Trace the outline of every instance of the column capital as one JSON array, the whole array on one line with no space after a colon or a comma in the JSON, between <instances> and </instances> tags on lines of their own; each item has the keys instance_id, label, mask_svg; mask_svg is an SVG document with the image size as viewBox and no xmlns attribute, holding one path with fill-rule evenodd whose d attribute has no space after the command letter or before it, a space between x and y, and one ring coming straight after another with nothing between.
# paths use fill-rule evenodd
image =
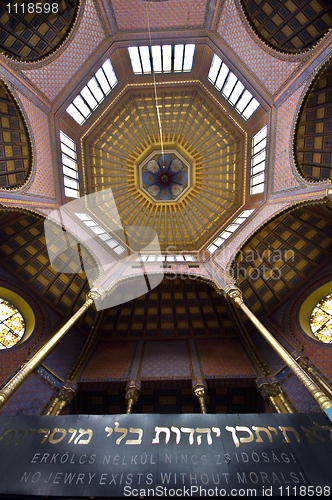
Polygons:
<instances>
[{"instance_id":1,"label":"column capital","mask_svg":"<svg viewBox=\"0 0 332 500\"><path fill-rule=\"evenodd\" d=\"M58 392L58 395L59 399L60 399L68 404L70 403L76 394L78 389L78 385L74 382L67 380L60 385Z\"/></svg>"},{"instance_id":2,"label":"column capital","mask_svg":"<svg viewBox=\"0 0 332 500\"><path fill-rule=\"evenodd\" d=\"M235 285L227 285L224 290L226 297L227 297L233 300L236 304L240 305L244 302L243 301L242 293L239 287Z\"/></svg>"},{"instance_id":3,"label":"column capital","mask_svg":"<svg viewBox=\"0 0 332 500\"><path fill-rule=\"evenodd\" d=\"M206 384L204 385L204 381L201 382L203 382L202 384L198 384L194 385L193 383L193 391L196 397L197 397L200 404L202 414L206 414L205 395L206 397Z\"/></svg>"},{"instance_id":4,"label":"column capital","mask_svg":"<svg viewBox=\"0 0 332 500\"><path fill-rule=\"evenodd\" d=\"M127 402L127 408L126 413L129 414L131 413L132 407L135 403L137 403L140 393L141 387L141 382L138 380L131 380L127 383L126 388L126 393L125 398Z\"/></svg>"},{"instance_id":5,"label":"column capital","mask_svg":"<svg viewBox=\"0 0 332 500\"><path fill-rule=\"evenodd\" d=\"M92 288L87 294L87 299L91 299L95 301L96 300L103 297L105 295L105 291L101 289L97 288Z\"/></svg>"},{"instance_id":6,"label":"column capital","mask_svg":"<svg viewBox=\"0 0 332 500\"><path fill-rule=\"evenodd\" d=\"M256 385L260 393L264 399L267 399L272 396L276 396L280 394L281 390L278 381L275 377L261 377L257 379L256 380Z\"/></svg>"}]
</instances>

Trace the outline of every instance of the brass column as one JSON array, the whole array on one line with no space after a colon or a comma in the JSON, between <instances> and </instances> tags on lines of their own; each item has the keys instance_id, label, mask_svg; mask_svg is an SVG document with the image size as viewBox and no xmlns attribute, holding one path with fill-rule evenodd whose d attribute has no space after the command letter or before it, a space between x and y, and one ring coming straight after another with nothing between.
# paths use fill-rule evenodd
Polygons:
<instances>
[{"instance_id":1,"label":"brass column","mask_svg":"<svg viewBox=\"0 0 332 500\"><path fill-rule=\"evenodd\" d=\"M204 378L204 375L199 360L199 354L197 346L194 340L190 338L189 343L190 357L191 361L193 374L192 385L192 389L199 402L202 415L207 413L206 404L205 400L207 391L207 384Z\"/></svg>"},{"instance_id":2,"label":"brass column","mask_svg":"<svg viewBox=\"0 0 332 500\"><path fill-rule=\"evenodd\" d=\"M32 358L22 365L20 369L2 389L0 392L0 408L2 408L8 401L11 397L41 363L75 323L86 311L93 303L95 298L99 297L99 294L91 291L87 295L86 301L83 305L65 324Z\"/></svg>"},{"instance_id":3,"label":"brass column","mask_svg":"<svg viewBox=\"0 0 332 500\"><path fill-rule=\"evenodd\" d=\"M68 404L70 404L77 392L78 387L76 383L66 380L61 385L56 396L53 400L46 413L46 415L50 415L55 416L59 415L64 407Z\"/></svg>"},{"instance_id":4,"label":"brass column","mask_svg":"<svg viewBox=\"0 0 332 500\"><path fill-rule=\"evenodd\" d=\"M54 416L59 415L65 406L70 403L78 391L77 380L82 369L82 366L88 355L91 355L92 347L97 335L102 316L102 312L98 311L95 321L88 338L75 364L69 373L65 381L60 386L56 394L52 396L51 400L46 407L46 411L45 414Z\"/></svg>"},{"instance_id":5,"label":"brass column","mask_svg":"<svg viewBox=\"0 0 332 500\"><path fill-rule=\"evenodd\" d=\"M274 376L270 376L265 378L264 377L256 379L256 384L258 389L260 393L264 399L268 399L270 403L277 413L293 413L294 411L288 401L279 384L278 380Z\"/></svg>"},{"instance_id":6,"label":"brass column","mask_svg":"<svg viewBox=\"0 0 332 500\"><path fill-rule=\"evenodd\" d=\"M256 386L263 398L268 400L276 413L293 413L294 411L285 394L282 390L277 379L273 376L270 368L262 354L254 343L246 330L240 317L236 312L234 303L230 303L230 310L233 318L239 328L242 338L253 361L257 369L261 374L262 376L256 379Z\"/></svg>"},{"instance_id":7,"label":"brass column","mask_svg":"<svg viewBox=\"0 0 332 500\"><path fill-rule=\"evenodd\" d=\"M321 375L315 368L313 364L310 360L309 358L303 356L303 353L300 353L300 355L295 357L297 358L296 359L300 365L320 388L322 389L327 396L332 397L332 388L324 379ZM298 353L294 353L295 356Z\"/></svg>"},{"instance_id":8,"label":"brass column","mask_svg":"<svg viewBox=\"0 0 332 500\"><path fill-rule=\"evenodd\" d=\"M127 405L126 414L130 414L133 406L138 400L141 388L141 385L140 381L136 380L130 380L127 384L126 389L126 393L125 398L127 402Z\"/></svg>"},{"instance_id":9,"label":"brass column","mask_svg":"<svg viewBox=\"0 0 332 500\"><path fill-rule=\"evenodd\" d=\"M225 292L229 298L233 300L241 309L255 326L271 346L279 355L284 362L304 386L323 411L332 408L332 402L324 393L310 378L283 346L278 342L243 302L241 290L236 285L229 285L225 288Z\"/></svg>"},{"instance_id":10,"label":"brass column","mask_svg":"<svg viewBox=\"0 0 332 500\"><path fill-rule=\"evenodd\" d=\"M202 415L207 413L205 401L207 385L204 379L200 378L192 381L193 391L195 395L198 399L200 406Z\"/></svg>"}]
</instances>

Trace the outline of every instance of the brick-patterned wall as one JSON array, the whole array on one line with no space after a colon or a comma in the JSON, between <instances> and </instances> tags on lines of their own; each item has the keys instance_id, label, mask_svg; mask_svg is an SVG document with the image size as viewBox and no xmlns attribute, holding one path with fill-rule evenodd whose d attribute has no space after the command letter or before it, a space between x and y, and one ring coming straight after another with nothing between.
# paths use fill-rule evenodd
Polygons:
<instances>
[{"instance_id":1,"label":"brick-patterned wall","mask_svg":"<svg viewBox=\"0 0 332 500\"><path fill-rule=\"evenodd\" d=\"M298 342L304 353L329 379L332 379L332 352L331 345L322 343L320 341L309 338L302 329L299 322L299 311L301 306L307 297L322 285L332 280L332 276L331 269L327 268L324 273L324 269L317 273L316 279L311 282L309 286L303 287L293 299L290 305L289 310L285 318L285 327L291 335L293 335Z\"/></svg>"},{"instance_id":2,"label":"brick-patterned wall","mask_svg":"<svg viewBox=\"0 0 332 500\"><path fill-rule=\"evenodd\" d=\"M32 180L28 187L27 192L33 195L38 195L51 198L55 198L54 178L52 156L50 141L50 134L48 116L38 108L29 100L19 92L17 92L23 106L29 118L29 124L31 127L31 132L34 139L35 153L36 157L34 161L35 163L32 175Z\"/></svg>"},{"instance_id":3,"label":"brick-patterned wall","mask_svg":"<svg viewBox=\"0 0 332 500\"><path fill-rule=\"evenodd\" d=\"M226 243L222 251L215 258L215 262L224 269L231 264L232 260L243 245L245 241L253 235L257 229L279 212L293 204L289 201L278 203L268 204L253 217L248 224L239 230L237 235L233 238L229 244Z\"/></svg>"},{"instance_id":4,"label":"brick-patterned wall","mask_svg":"<svg viewBox=\"0 0 332 500\"><path fill-rule=\"evenodd\" d=\"M299 88L278 108L276 123L277 123L276 140L273 171L273 191L275 192L299 186L299 180L296 179L292 167L293 159L290 158L290 151L292 151L292 142L293 138L292 129L292 123L304 90L306 84L304 84Z\"/></svg>"},{"instance_id":5,"label":"brick-patterned wall","mask_svg":"<svg viewBox=\"0 0 332 500\"><path fill-rule=\"evenodd\" d=\"M97 347L91 359L80 378L80 382L91 381L127 380L129 375L129 371L132 357L136 343L134 342L114 342L110 343L106 342L101 342Z\"/></svg>"},{"instance_id":6,"label":"brick-patterned wall","mask_svg":"<svg viewBox=\"0 0 332 500\"><path fill-rule=\"evenodd\" d=\"M21 414L28 415L39 415L50 398L53 392L54 391L33 373L24 384L19 389L2 409L0 414L7 415Z\"/></svg>"},{"instance_id":7,"label":"brick-patterned wall","mask_svg":"<svg viewBox=\"0 0 332 500\"><path fill-rule=\"evenodd\" d=\"M187 342L185 341L149 341L145 343L143 354L142 364L140 372L141 380L174 379L187 379L191 377L189 362Z\"/></svg>"},{"instance_id":8,"label":"brick-patterned wall","mask_svg":"<svg viewBox=\"0 0 332 500\"><path fill-rule=\"evenodd\" d=\"M227 43L248 67L271 94L275 94L286 80L299 65L299 62L290 62L284 61L272 56L258 45L255 42L249 35L237 11L234 0L226 0L222 12L217 30L220 37L227 42Z\"/></svg>"},{"instance_id":9,"label":"brick-patterned wall","mask_svg":"<svg viewBox=\"0 0 332 500\"><path fill-rule=\"evenodd\" d=\"M69 45L59 57L52 62L37 69L27 70L22 72L52 101L56 98L69 81L88 59L104 38L104 33L97 14L92 0L87 0L85 5L82 19L77 29L76 35Z\"/></svg>"},{"instance_id":10,"label":"brick-patterned wall","mask_svg":"<svg viewBox=\"0 0 332 500\"><path fill-rule=\"evenodd\" d=\"M321 411L319 407L312 398L301 382L292 374L286 381L282 383L282 387L286 392L288 396L299 412L304 413L317 413Z\"/></svg>"},{"instance_id":11,"label":"brick-patterned wall","mask_svg":"<svg viewBox=\"0 0 332 500\"><path fill-rule=\"evenodd\" d=\"M65 379L78 358L84 346L86 339L87 338L75 329L71 329L53 350L43 363L57 375L60 377ZM51 333L55 334L55 331Z\"/></svg>"},{"instance_id":12,"label":"brick-patterned wall","mask_svg":"<svg viewBox=\"0 0 332 500\"><path fill-rule=\"evenodd\" d=\"M184 0L180 2L176 0L172 0L157 2L144 2L140 0L127 0L124 2L121 0L112 0L112 6L115 14L117 25L120 30L147 30L148 20L151 29L170 28L176 28L201 27L204 21L204 17L207 1L205 0Z\"/></svg>"},{"instance_id":13,"label":"brick-patterned wall","mask_svg":"<svg viewBox=\"0 0 332 500\"><path fill-rule=\"evenodd\" d=\"M255 377L255 371L238 339L230 338L231 339L198 340L197 344L201 360L204 376L207 378L247 377L245 378Z\"/></svg>"}]
</instances>

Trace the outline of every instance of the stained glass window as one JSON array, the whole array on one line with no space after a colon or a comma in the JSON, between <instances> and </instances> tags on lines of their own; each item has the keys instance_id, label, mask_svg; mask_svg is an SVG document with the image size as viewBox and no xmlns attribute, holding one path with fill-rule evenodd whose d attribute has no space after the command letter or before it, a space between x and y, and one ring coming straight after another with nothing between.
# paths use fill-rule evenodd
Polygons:
<instances>
[{"instance_id":1,"label":"stained glass window","mask_svg":"<svg viewBox=\"0 0 332 500\"><path fill-rule=\"evenodd\" d=\"M320 301L313 310L311 314L310 321L311 330L317 338L321 341L325 343L332 343L332 294L329 294Z\"/></svg>"},{"instance_id":2,"label":"stained glass window","mask_svg":"<svg viewBox=\"0 0 332 500\"><path fill-rule=\"evenodd\" d=\"M23 317L20 313L13 305L6 301L0 298L0 349L8 349L12 347L18 343L21 339L25 331L25 325Z\"/></svg>"}]
</instances>

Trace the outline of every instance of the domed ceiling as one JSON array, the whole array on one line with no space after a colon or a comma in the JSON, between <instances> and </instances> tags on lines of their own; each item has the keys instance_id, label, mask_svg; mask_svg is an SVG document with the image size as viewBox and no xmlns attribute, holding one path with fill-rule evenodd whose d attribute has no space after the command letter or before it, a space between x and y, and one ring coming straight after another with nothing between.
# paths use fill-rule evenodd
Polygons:
<instances>
[{"instance_id":1,"label":"domed ceiling","mask_svg":"<svg viewBox=\"0 0 332 500\"><path fill-rule=\"evenodd\" d=\"M32 155L31 152L31 142L23 116L13 97L7 87L0 81L0 172L0 188L9 190L21 187L28 178L31 172Z\"/></svg>"},{"instance_id":2,"label":"domed ceiling","mask_svg":"<svg viewBox=\"0 0 332 500\"><path fill-rule=\"evenodd\" d=\"M265 42L278 50L288 53L299 53L311 49L328 31L332 26L332 7L331 0L240 0L243 9L252 27Z\"/></svg>"},{"instance_id":3,"label":"domed ceiling","mask_svg":"<svg viewBox=\"0 0 332 500\"><path fill-rule=\"evenodd\" d=\"M298 120L295 138L296 154L296 160L301 174L307 179L314 181L332 179L332 157L331 153L332 139L332 61L329 61L315 79L304 101Z\"/></svg>"},{"instance_id":4,"label":"domed ceiling","mask_svg":"<svg viewBox=\"0 0 332 500\"><path fill-rule=\"evenodd\" d=\"M198 251L243 203L243 189L238 188L244 184L245 176L243 167L246 144L246 133L236 122L215 106L207 95L198 86L177 87L165 88L159 92L158 104L162 133L162 143L160 139L158 118L156 110L155 95L152 89L144 91L129 90L117 105L112 108L103 120L95 123L83 140L84 148L85 192L93 193L111 188L114 196L121 221L124 226L135 225L149 227L157 232L162 251L172 247L172 251Z\"/></svg>"},{"instance_id":5,"label":"domed ceiling","mask_svg":"<svg viewBox=\"0 0 332 500\"><path fill-rule=\"evenodd\" d=\"M8 0L8 2L1 2L0 9L0 52L12 59L25 62L35 61L45 57L52 53L66 38L70 32L76 18L80 1L76 0L65 0L49 2L41 2L35 7L33 3L27 2L17 2Z\"/></svg>"}]
</instances>

